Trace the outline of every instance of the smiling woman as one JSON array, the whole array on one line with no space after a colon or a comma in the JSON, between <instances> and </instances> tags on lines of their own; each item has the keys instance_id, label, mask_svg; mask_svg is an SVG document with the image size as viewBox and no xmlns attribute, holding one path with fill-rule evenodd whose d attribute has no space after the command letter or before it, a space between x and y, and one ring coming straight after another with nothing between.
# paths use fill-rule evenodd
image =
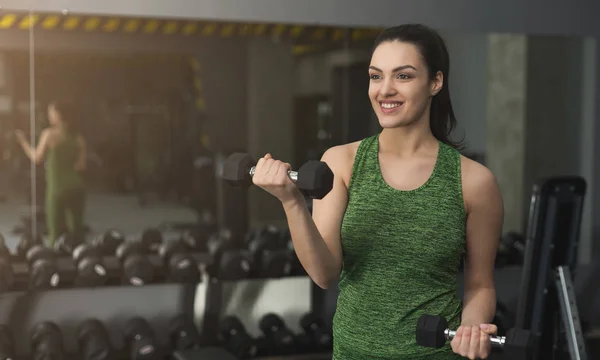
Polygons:
<instances>
[{"instance_id":1,"label":"smiling woman","mask_svg":"<svg viewBox=\"0 0 600 360\"><path fill-rule=\"evenodd\" d=\"M496 299L493 272L497 245L503 221L503 204L495 178L487 168L460 155L461 144L450 139L449 135L456 124L448 90L449 56L443 39L433 30L418 23L386 29L376 39L369 68L369 98L383 131L360 141L329 148L322 157L335 174L333 188L324 199L313 201L312 219L302 195L287 176L288 165L267 155L257 162L253 182L278 198L283 204L295 250L305 270L317 285L325 289L338 281L339 293L333 326L334 334L333 359L356 360L368 358L385 359L430 359L487 358L491 349L490 335L497 332L496 326L489 323L494 316ZM416 331L419 318L427 314L445 318L457 336L440 348L428 348L416 343ZM465 288L463 301L458 297L458 269L464 259Z\"/></svg>"}]
</instances>

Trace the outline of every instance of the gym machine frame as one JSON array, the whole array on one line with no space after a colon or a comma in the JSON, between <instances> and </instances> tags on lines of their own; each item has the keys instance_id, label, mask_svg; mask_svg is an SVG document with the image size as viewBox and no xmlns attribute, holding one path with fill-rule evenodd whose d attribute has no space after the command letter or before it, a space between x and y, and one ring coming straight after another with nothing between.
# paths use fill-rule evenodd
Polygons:
<instances>
[{"instance_id":1,"label":"gym machine frame","mask_svg":"<svg viewBox=\"0 0 600 360\"><path fill-rule=\"evenodd\" d=\"M577 263L577 252L579 240L581 217L587 182L581 177L567 176L544 179L534 185L530 204L526 248L522 281L516 319L516 327L532 331L536 338L535 347L532 352L532 359L549 360L563 358L565 341L570 360L588 360L587 353L580 322L572 279Z\"/></svg>"}]
</instances>

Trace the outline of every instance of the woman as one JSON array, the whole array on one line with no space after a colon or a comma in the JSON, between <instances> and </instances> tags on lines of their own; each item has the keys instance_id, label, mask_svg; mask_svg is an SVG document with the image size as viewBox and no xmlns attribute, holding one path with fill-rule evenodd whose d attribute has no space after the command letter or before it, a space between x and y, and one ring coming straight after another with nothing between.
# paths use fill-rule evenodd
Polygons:
<instances>
[{"instance_id":1,"label":"woman","mask_svg":"<svg viewBox=\"0 0 600 360\"><path fill-rule=\"evenodd\" d=\"M323 199L314 201L312 220L302 195L286 175L291 166L267 155L258 161L253 182L279 199L284 208L296 252L305 270L318 286L326 289L338 281L340 291L334 321L334 359L352 360L375 359L427 359L486 358L490 352L490 334L496 334L497 328L491 324L495 311L496 297L493 273L497 245L503 221L503 202L495 178L489 170L459 153L460 145L448 137L456 122L449 95L449 56L443 40L436 32L423 25L404 25L384 30L376 40L368 71L370 79L368 94L382 129L380 133L363 140L329 148L322 157L335 174L333 190ZM415 335L417 320L423 314L440 315L447 319L451 329L457 330L456 337L439 350L416 345ZM458 267L464 255L465 284L463 301L457 296Z\"/></svg>"},{"instance_id":2,"label":"woman","mask_svg":"<svg viewBox=\"0 0 600 360\"><path fill-rule=\"evenodd\" d=\"M56 239L65 232L70 232L82 238L84 233L83 226L83 215L85 200L84 182L80 173L86 169L86 142L82 136L77 130L77 122L79 118L74 104L69 102L56 102L49 105L48 114L50 126L42 131L37 148L31 147L22 131L16 131L17 138L29 159L37 164L41 164L45 158L46 178L46 224L49 237L49 246L53 246Z\"/></svg>"}]
</instances>

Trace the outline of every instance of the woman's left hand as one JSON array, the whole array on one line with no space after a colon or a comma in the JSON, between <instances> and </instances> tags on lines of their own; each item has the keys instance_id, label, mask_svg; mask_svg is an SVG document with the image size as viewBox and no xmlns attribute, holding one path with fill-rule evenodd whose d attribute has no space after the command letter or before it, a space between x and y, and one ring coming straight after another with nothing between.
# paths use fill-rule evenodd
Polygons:
<instances>
[{"instance_id":1,"label":"woman's left hand","mask_svg":"<svg viewBox=\"0 0 600 360\"><path fill-rule=\"evenodd\" d=\"M453 352L472 360L479 359L487 359L491 351L490 335L497 335L497 326L493 324L478 324L480 325L464 326L460 326L456 331L455 336L451 342L451 345Z\"/></svg>"}]
</instances>

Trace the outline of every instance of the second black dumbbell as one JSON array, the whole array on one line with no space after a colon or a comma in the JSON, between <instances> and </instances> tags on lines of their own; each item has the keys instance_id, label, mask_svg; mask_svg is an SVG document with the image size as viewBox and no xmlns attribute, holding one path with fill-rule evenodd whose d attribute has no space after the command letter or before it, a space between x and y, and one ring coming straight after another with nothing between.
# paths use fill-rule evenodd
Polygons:
<instances>
[{"instance_id":1,"label":"second black dumbbell","mask_svg":"<svg viewBox=\"0 0 600 360\"><path fill-rule=\"evenodd\" d=\"M147 321L139 317L134 317L128 321L125 327L125 341L129 350L129 358L132 360L163 360L164 355L159 347L154 333Z\"/></svg>"},{"instance_id":2,"label":"second black dumbbell","mask_svg":"<svg viewBox=\"0 0 600 360\"><path fill-rule=\"evenodd\" d=\"M294 265L294 259L287 248L287 244L282 240L282 233L280 229L273 225L267 225L251 233L246 240L247 248L252 255L254 272L257 277L279 278L291 275Z\"/></svg>"},{"instance_id":3,"label":"second black dumbbell","mask_svg":"<svg viewBox=\"0 0 600 360\"><path fill-rule=\"evenodd\" d=\"M78 328L77 335L80 358L84 360L111 360L115 356L107 329L104 326L98 319L88 319L81 323Z\"/></svg>"},{"instance_id":4,"label":"second black dumbbell","mask_svg":"<svg viewBox=\"0 0 600 360\"><path fill-rule=\"evenodd\" d=\"M264 335L266 340L265 342L267 346L268 355L283 355L292 354L297 351L296 347L295 336L291 330L286 326L282 318L273 313L269 313L264 315L259 322L259 327Z\"/></svg>"},{"instance_id":5,"label":"second black dumbbell","mask_svg":"<svg viewBox=\"0 0 600 360\"><path fill-rule=\"evenodd\" d=\"M65 352L63 344L63 337L59 328L54 322L44 321L34 326L31 337L31 340L33 359L65 359Z\"/></svg>"},{"instance_id":6,"label":"second black dumbbell","mask_svg":"<svg viewBox=\"0 0 600 360\"><path fill-rule=\"evenodd\" d=\"M140 242L129 241L125 241L116 249L116 256L122 265L123 277L125 282L137 286L141 286L150 283L154 280L154 266L148 258L148 249L144 248Z\"/></svg>"},{"instance_id":7,"label":"second black dumbbell","mask_svg":"<svg viewBox=\"0 0 600 360\"><path fill-rule=\"evenodd\" d=\"M58 287L60 283L60 277L56 260L56 254L54 250L41 245L34 245L27 253L26 257L29 264L29 288L37 290L45 290Z\"/></svg>"},{"instance_id":8,"label":"second black dumbbell","mask_svg":"<svg viewBox=\"0 0 600 360\"><path fill-rule=\"evenodd\" d=\"M306 163L297 171L289 171L288 176L307 197L312 198L321 199L327 195L333 187L334 174L325 162L312 160ZM249 154L243 153L234 153L227 158L224 164L222 176L223 179L233 185L240 186L249 186L253 183L252 178L254 174L256 162Z\"/></svg>"},{"instance_id":9,"label":"second black dumbbell","mask_svg":"<svg viewBox=\"0 0 600 360\"><path fill-rule=\"evenodd\" d=\"M208 241L207 246L212 261L206 270L210 275L220 280L238 280L248 278L252 268L252 262L249 255L246 251L236 244L232 237L231 232L226 229L222 229L217 233L213 234Z\"/></svg>"},{"instance_id":10,"label":"second black dumbbell","mask_svg":"<svg viewBox=\"0 0 600 360\"><path fill-rule=\"evenodd\" d=\"M179 240L171 240L163 243L158 247L158 251L169 279L174 282L185 283L199 283L201 280L201 273L197 262L189 252L190 250L186 245L186 244Z\"/></svg>"}]
</instances>

